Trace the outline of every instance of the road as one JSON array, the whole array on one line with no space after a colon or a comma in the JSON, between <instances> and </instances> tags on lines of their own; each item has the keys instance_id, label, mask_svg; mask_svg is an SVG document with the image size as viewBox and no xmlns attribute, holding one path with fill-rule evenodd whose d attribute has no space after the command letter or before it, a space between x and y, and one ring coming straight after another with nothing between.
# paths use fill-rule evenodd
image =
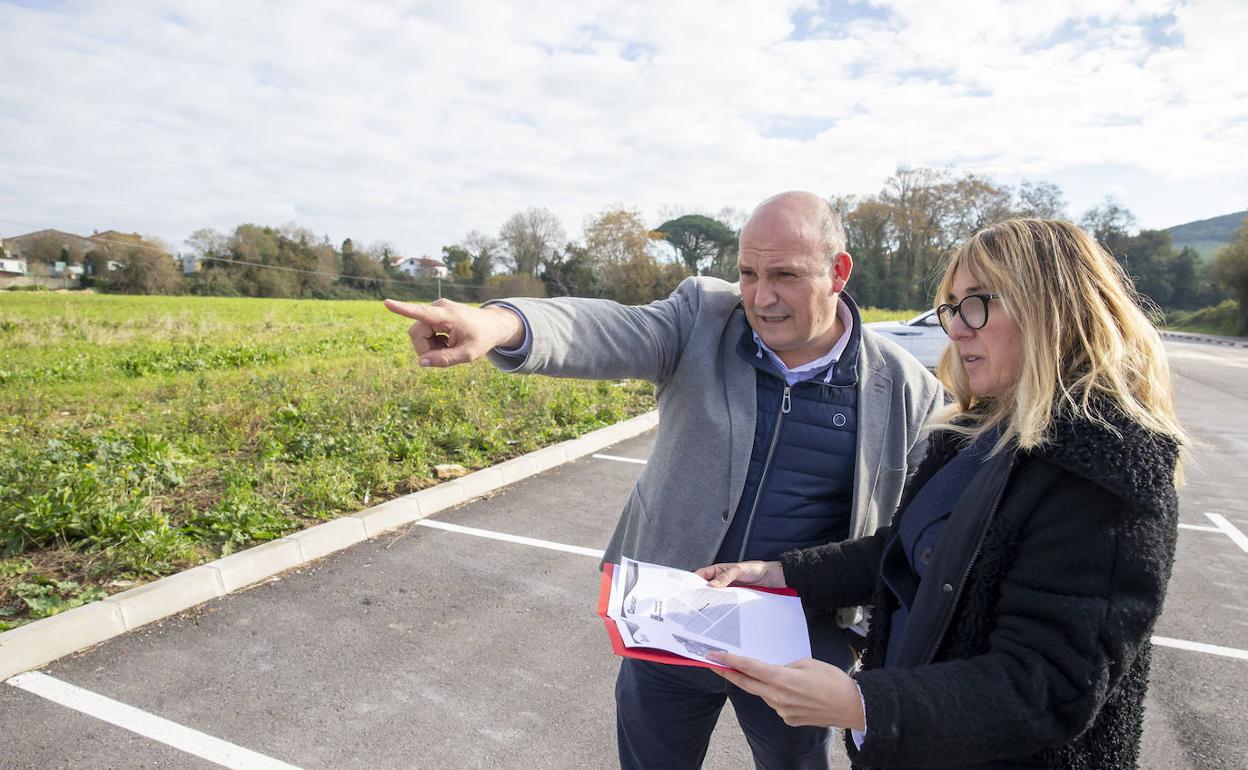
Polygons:
<instances>
[{"instance_id":1,"label":"road","mask_svg":"<svg viewBox=\"0 0 1248 770\"><path fill-rule=\"evenodd\" d=\"M597 559L556 547L601 548L651 446L649 434L525 481L417 524L49 665L35 682L70 685L62 705L15 686L0 686L0 768L158 768L237 767L360 768L576 768L615 765L612 685L618 664L592 611L597 589ZM1248 540L1237 544L1232 533L1248 533L1248 509L1241 500L1248 478L1248 350L1169 342L1182 418L1199 441L1182 494L1178 559L1157 637L1241 650L1248 647ZM1224 769L1248 767L1248 732L1241 727L1248 710L1248 659L1166 644L1155 647L1153 681L1147 705L1142 767ZM748 767L746 744L729 712L721 721L705 766L711 769ZM544 541L521 543L435 528L439 522ZM147 738L111 723L126 720Z\"/></svg>"},{"instance_id":2,"label":"road","mask_svg":"<svg viewBox=\"0 0 1248 770\"><path fill-rule=\"evenodd\" d=\"M1180 493L1181 528L1175 567L1164 610L1155 631L1156 635L1244 649L1248 644L1248 543L1238 544L1224 533L1191 528L1213 526L1208 513L1223 517L1241 533L1248 533L1248 505L1244 504L1248 481L1248 349L1168 342L1167 348L1176 377L1176 395L1180 418L1198 443L1186 468L1186 484ZM1248 710L1248 661L1156 646L1146 725L1149 768L1248 768L1248 733L1242 725Z\"/></svg>"}]
</instances>

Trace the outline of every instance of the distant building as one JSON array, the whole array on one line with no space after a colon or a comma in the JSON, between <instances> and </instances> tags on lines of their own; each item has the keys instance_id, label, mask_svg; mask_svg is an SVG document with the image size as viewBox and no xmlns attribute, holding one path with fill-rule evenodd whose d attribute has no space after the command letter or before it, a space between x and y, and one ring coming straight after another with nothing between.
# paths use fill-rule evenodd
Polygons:
<instances>
[{"instance_id":1,"label":"distant building","mask_svg":"<svg viewBox=\"0 0 1248 770\"><path fill-rule=\"evenodd\" d=\"M116 248L122 248L133 245L144 245L143 237L137 233L124 233L113 230L107 230L103 232L96 231L87 239L103 246L107 251Z\"/></svg>"},{"instance_id":2,"label":"distant building","mask_svg":"<svg viewBox=\"0 0 1248 770\"><path fill-rule=\"evenodd\" d=\"M59 261L74 263L81 263L87 253L97 249L97 244L87 238L58 230L46 229L4 239L4 245L8 257L22 259L28 262L39 261L50 264Z\"/></svg>"},{"instance_id":3,"label":"distant building","mask_svg":"<svg viewBox=\"0 0 1248 770\"><path fill-rule=\"evenodd\" d=\"M87 239L96 244L96 250L102 254L104 258L97 261L93 264L88 265L88 274L97 274L116 271L125 267L125 262L118 259L125 256L122 251L132 246L145 246L142 236L137 233L124 233L113 230L107 230L102 232L96 231ZM180 266L180 261L175 258L174 264Z\"/></svg>"},{"instance_id":4,"label":"distant building","mask_svg":"<svg viewBox=\"0 0 1248 770\"><path fill-rule=\"evenodd\" d=\"M6 289L13 286L23 286L30 285L35 280L29 276L29 268L26 260L13 257L7 250L7 244L0 243L0 266L0 289Z\"/></svg>"},{"instance_id":5,"label":"distant building","mask_svg":"<svg viewBox=\"0 0 1248 770\"><path fill-rule=\"evenodd\" d=\"M422 257L407 257L391 256L392 264L400 271L415 278L431 278L435 277L446 279L449 275L449 269L446 264L438 260Z\"/></svg>"},{"instance_id":6,"label":"distant building","mask_svg":"<svg viewBox=\"0 0 1248 770\"><path fill-rule=\"evenodd\" d=\"M52 229L45 229L9 238L3 239L3 268L0 273L5 279L0 285L42 285L71 288L81 285L83 277L121 270L125 266L123 250L133 245L145 245L141 236L112 230L94 233L87 237ZM14 283L19 277L15 269L20 264L23 282ZM175 257L175 264L181 266L181 260Z\"/></svg>"}]
</instances>

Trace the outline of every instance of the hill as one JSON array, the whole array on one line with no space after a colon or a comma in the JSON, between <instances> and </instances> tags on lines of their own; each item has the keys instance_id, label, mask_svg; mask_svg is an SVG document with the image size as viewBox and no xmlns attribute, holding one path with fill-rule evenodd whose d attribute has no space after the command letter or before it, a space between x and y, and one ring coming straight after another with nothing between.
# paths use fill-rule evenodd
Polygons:
<instances>
[{"instance_id":1,"label":"hill","mask_svg":"<svg viewBox=\"0 0 1248 770\"><path fill-rule=\"evenodd\" d=\"M1178 250L1190 245L1195 248L1206 262L1211 260L1218 249L1232 240L1248 214L1248 210L1174 226L1167 229L1171 234L1175 246Z\"/></svg>"}]
</instances>

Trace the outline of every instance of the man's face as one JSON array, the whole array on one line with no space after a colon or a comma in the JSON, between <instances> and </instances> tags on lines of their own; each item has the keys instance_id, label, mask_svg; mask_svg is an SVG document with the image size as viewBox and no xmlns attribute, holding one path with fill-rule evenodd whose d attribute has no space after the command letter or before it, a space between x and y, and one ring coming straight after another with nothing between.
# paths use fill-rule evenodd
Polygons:
<instances>
[{"instance_id":1,"label":"man's face","mask_svg":"<svg viewBox=\"0 0 1248 770\"><path fill-rule=\"evenodd\" d=\"M829 265L816 230L790 211L759 212L742 230L739 247L740 289L748 321L765 343L790 367L813 361L829 352L842 332L836 317L838 294L844 287L852 264L848 255L843 252Z\"/></svg>"}]
</instances>

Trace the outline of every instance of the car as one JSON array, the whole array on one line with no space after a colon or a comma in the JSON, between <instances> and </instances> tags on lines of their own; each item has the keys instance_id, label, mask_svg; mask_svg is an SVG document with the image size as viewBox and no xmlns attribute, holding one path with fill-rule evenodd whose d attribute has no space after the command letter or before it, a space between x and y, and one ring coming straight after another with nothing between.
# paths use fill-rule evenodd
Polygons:
<instances>
[{"instance_id":1,"label":"car","mask_svg":"<svg viewBox=\"0 0 1248 770\"><path fill-rule=\"evenodd\" d=\"M866 323L865 327L895 342L912 354L927 368L934 370L948 342L948 338L941 326L934 310L930 310L905 321L890 321Z\"/></svg>"}]
</instances>

